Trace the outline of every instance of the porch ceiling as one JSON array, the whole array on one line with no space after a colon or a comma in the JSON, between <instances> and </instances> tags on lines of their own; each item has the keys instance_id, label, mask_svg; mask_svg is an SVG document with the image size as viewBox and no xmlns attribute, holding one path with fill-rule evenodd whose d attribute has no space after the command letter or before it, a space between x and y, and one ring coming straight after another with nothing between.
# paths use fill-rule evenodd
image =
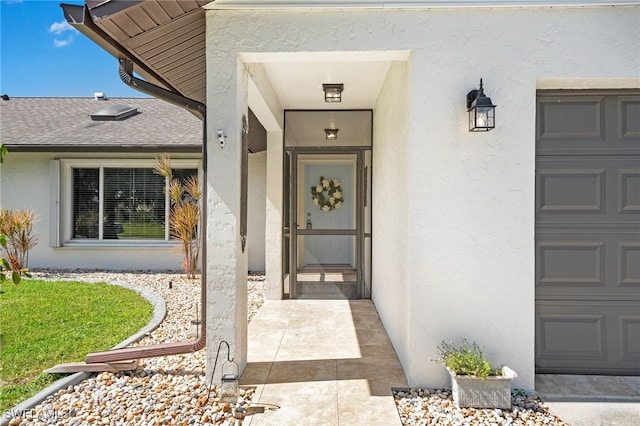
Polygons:
<instances>
[{"instance_id":1,"label":"porch ceiling","mask_svg":"<svg viewBox=\"0 0 640 426\"><path fill-rule=\"evenodd\" d=\"M290 55L290 62L271 61L266 57L264 64L265 71L274 89L279 95L280 104L286 109L366 109L373 108L390 66L390 62L377 60L365 55L359 55L361 60L348 62L325 58L321 55L299 54ZM328 103L324 101L323 83L344 83L344 90L342 94L342 103Z\"/></svg>"}]
</instances>

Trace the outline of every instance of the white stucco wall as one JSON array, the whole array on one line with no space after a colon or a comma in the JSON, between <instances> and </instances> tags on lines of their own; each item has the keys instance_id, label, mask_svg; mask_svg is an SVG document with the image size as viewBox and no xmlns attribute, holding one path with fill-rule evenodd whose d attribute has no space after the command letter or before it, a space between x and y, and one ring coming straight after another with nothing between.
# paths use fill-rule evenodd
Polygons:
<instances>
[{"instance_id":1,"label":"white stucco wall","mask_svg":"<svg viewBox=\"0 0 640 426\"><path fill-rule=\"evenodd\" d=\"M110 248L93 243L84 245L53 247L50 235L53 224L51 214L53 203L49 162L55 158L135 158L152 159L162 154L137 155L106 153L83 154L71 153L66 154L10 152L0 169L0 207L11 209L33 209L39 216L34 228L34 233L38 238L38 243L29 253L29 267L33 269L42 268L72 269L141 270L161 271L166 270L181 271L182 257L176 244L163 242L141 246L110 241ZM266 153L250 154L248 248L250 255L249 270L264 271L265 195ZM183 156L173 154L171 159L190 158L199 163L199 155Z\"/></svg>"},{"instance_id":2,"label":"white stucco wall","mask_svg":"<svg viewBox=\"0 0 640 426\"><path fill-rule=\"evenodd\" d=\"M410 109L411 85L410 62L393 62L389 70L383 88L377 99L374 113L373 134L372 200L373 204L372 231L372 297L402 365L409 365L410 324L411 312L407 308L410 304L412 282L410 276L409 229L410 191L409 176L407 167L411 133L411 113Z\"/></svg>"},{"instance_id":3,"label":"white stucco wall","mask_svg":"<svg viewBox=\"0 0 640 426\"><path fill-rule=\"evenodd\" d=\"M564 88L597 87L640 87L640 9L636 7L605 7L579 8L486 8L403 10L360 9L346 10L208 11L207 16L208 87L213 98L223 92L243 93L228 58L236 58L239 52L299 52L411 50L411 61L406 64L410 91L406 116L393 118L393 111L384 112L383 100L394 95L383 91L373 116L387 114L398 122L375 125L374 219L382 213L386 222L395 224L395 242L380 239L374 226L374 258L385 264L374 266L373 297L394 343L411 385L444 386L447 382L443 368L430 362L440 341L467 337L478 341L497 364L508 364L520 374L514 385L531 389L534 383L534 221L535 107L536 88L551 84ZM484 78L486 92L498 106L495 130L482 134L468 132L464 100L467 92L477 87L480 76ZM380 204L389 190L386 179L407 185L394 191L393 210ZM400 286L397 297L381 297L393 291L388 286ZM223 123L238 118L230 112L224 114ZM402 138L387 137L394 126ZM234 102L229 102L226 109L242 108ZM223 93L222 101L233 100L231 95ZM387 83L401 85L390 75Z\"/></svg>"}]
</instances>

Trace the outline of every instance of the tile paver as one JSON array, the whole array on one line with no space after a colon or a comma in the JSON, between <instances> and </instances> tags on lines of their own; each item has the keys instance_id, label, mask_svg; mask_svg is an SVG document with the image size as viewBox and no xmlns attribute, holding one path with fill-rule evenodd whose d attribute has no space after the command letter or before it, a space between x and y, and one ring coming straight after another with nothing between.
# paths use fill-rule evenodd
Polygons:
<instances>
[{"instance_id":1,"label":"tile paver","mask_svg":"<svg viewBox=\"0 0 640 426\"><path fill-rule=\"evenodd\" d=\"M403 371L371 300L284 300L279 301L267 301L249 325L248 344L248 364L241 378L241 385L257 386L252 408L244 423L252 426L273 425L401 425L390 387L406 387L407 383Z\"/></svg>"}]
</instances>

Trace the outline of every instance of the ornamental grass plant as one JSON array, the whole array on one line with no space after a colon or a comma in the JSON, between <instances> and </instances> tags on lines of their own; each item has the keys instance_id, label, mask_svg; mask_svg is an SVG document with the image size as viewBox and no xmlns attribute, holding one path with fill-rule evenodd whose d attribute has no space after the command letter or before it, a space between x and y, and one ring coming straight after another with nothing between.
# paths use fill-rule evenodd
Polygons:
<instances>
[{"instance_id":1,"label":"ornamental grass plant","mask_svg":"<svg viewBox=\"0 0 640 426\"><path fill-rule=\"evenodd\" d=\"M6 253L8 261L12 270L17 271L27 268L29 251L37 244L38 238L33 233L33 226L37 220L38 216L36 212L30 209L19 209L15 210L5 209L0 209L0 234L4 235L6 243L2 245Z\"/></svg>"},{"instance_id":2,"label":"ornamental grass plant","mask_svg":"<svg viewBox=\"0 0 640 426\"><path fill-rule=\"evenodd\" d=\"M12 227L16 224L9 223L13 216L8 209L0 209L0 252L5 251L8 257L0 256L0 284L10 278L15 285L20 282L23 275L29 277L29 273L26 267L28 256L28 250L37 244L37 239L31 235L32 227L36 217L35 212L29 211L25 211L26 219L31 220L23 225L28 226L27 230L21 230L20 234L27 237L21 241L18 238L17 249L14 245L15 236ZM4 157L8 154L8 150L4 144L0 143L0 164L4 163ZM2 347L3 335L0 329L0 345ZM26 248L26 252L22 252L20 247ZM20 252L24 258L21 262L20 258Z\"/></svg>"},{"instance_id":3,"label":"ornamental grass plant","mask_svg":"<svg viewBox=\"0 0 640 426\"><path fill-rule=\"evenodd\" d=\"M198 238L198 226L200 222L201 214L200 200L203 195L197 177L193 176L182 180L174 177L169 156L164 155L156 160L154 171L169 180L168 190L169 199L171 204L169 222L171 236L181 242L180 248L183 255L183 268L188 278L195 279L197 271L200 253L200 238Z\"/></svg>"}]
</instances>

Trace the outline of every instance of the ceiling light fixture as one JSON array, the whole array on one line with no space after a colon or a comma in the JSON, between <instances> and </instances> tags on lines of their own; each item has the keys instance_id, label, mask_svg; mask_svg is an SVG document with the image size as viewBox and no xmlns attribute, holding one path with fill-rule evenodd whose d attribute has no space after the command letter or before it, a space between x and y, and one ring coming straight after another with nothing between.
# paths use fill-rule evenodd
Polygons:
<instances>
[{"instance_id":1,"label":"ceiling light fixture","mask_svg":"<svg viewBox=\"0 0 640 426\"><path fill-rule=\"evenodd\" d=\"M323 89L325 98L325 102L330 103L337 102L341 102L341 94L344 89L344 84L323 84Z\"/></svg>"},{"instance_id":2,"label":"ceiling light fixture","mask_svg":"<svg viewBox=\"0 0 640 426\"><path fill-rule=\"evenodd\" d=\"M338 133L339 129L332 129L326 128L324 129L325 133L325 136L326 140L337 140L338 136Z\"/></svg>"}]
</instances>

